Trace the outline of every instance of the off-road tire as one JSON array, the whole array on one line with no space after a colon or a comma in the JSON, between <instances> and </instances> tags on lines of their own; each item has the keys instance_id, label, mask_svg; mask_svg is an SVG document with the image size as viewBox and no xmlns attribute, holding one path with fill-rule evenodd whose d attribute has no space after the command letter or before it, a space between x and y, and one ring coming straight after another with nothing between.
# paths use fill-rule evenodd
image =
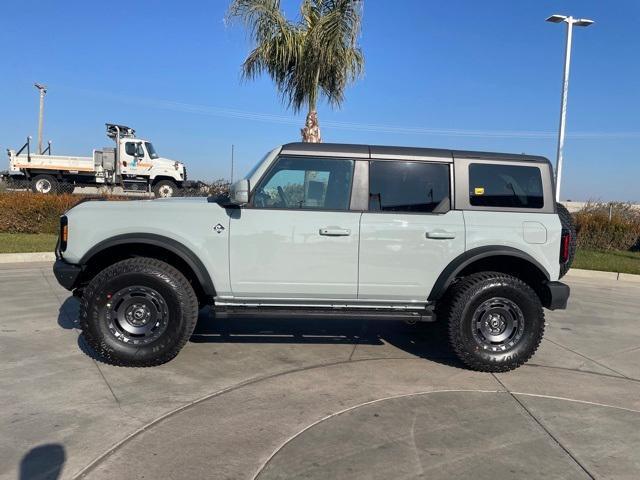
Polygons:
<instances>
[{"instance_id":1,"label":"off-road tire","mask_svg":"<svg viewBox=\"0 0 640 480\"><path fill-rule=\"evenodd\" d=\"M569 257L567 262L560 265L560 269L559 278L562 278L570 269L574 259L577 246L577 234L575 224L571 215L565 206L557 202L557 212L560 219L563 230L568 230L570 234Z\"/></svg>"},{"instance_id":2,"label":"off-road tire","mask_svg":"<svg viewBox=\"0 0 640 480\"><path fill-rule=\"evenodd\" d=\"M504 372L512 370L526 363L538 348L544 334L545 320L540 299L531 287L513 276L497 272L482 272L467 276L454 283L443 300L442 315L447 323L449 342L456 355L465 365L474 370L486 372ZM474 316L480 307L494 299L505 299L517 306L522 314L522 330L518 341L503 351L490 351L474 338Z\"/></svg>"},{"instance_id":3,"label":"off-road tire","mask_svg":"<svg viewBox=\"0 0 640 480\"><path fill-rule=\"evenodd\" d=\"M95 276L84 290L81 302L80 315L80 324L84 337L89 345L108 363L119 366L136 367L148 367L163 364L174 358L190 338L198 319L198 300L191 285L181 272L168 264L156 259L140 257L120 261L106 268ZM158 337L143 345L136 345L126 342L114 335L114 319L112 301L119 292L133 286L154 291L162 298L167 312L164 330Z\"/></svg>"},{"instance_id":4,"label":"off-road tire","mask_svg":"<svg viewBox=\"0 0 640 480\"><path fill-rule=\"evenodd\" d=\"M178 192L178 188L176 184L172 181L168 180L162 180L153 185L152 189L155 197L158 198L167 198L175 196ZM163 191L166 191L167 189L171 189L171 195L163 195Z\"/></svg>"},{"instance_id":5,"label":"off-road tire","mask_svg":"<svg viewBox=\"0 0 640 480\"><path fill-rule=\"evenodd\" d=\"M54 194L59 193L59 185L58 181L54 176L42 174L34 177L31 181L31 190L36 193L49 194ZM43 188L46 188L48 185L48 189L44 190Z\"/></svg>"}]
</instances>

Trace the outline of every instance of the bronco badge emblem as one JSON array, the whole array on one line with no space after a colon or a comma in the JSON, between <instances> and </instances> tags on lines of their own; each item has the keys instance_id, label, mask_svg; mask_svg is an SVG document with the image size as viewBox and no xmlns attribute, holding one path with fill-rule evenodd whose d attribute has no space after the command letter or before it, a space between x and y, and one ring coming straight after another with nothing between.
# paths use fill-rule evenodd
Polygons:
<instances>
[{"instance_id":1,"label":"bronco badge emblem","mask_svg":"<svg viewBox=\"0 0 640 480\"><path fill-rule=\"evenodd\" d=\"M214 230L218 233L222 233L225 229L224 226L219 223L218 224L214 226Z\"/></svg>"}]
</instances>

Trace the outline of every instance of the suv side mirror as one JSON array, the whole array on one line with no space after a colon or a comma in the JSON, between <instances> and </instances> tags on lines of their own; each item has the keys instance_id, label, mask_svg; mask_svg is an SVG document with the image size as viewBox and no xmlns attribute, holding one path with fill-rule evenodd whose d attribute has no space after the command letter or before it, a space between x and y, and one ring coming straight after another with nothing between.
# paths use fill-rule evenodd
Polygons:
<instances>
[{"instance_id":1,"label":"suv side mirror","mask_svg":"<svg viewBox=\"0 0 640 480\"><path fill-rule=\"evenodd\" d=\"M238 181L231 185L230 190L230 200L232 204L239 205L246 205L249 201L249 182L246 178Z\"/></svg>"}]
</instances>

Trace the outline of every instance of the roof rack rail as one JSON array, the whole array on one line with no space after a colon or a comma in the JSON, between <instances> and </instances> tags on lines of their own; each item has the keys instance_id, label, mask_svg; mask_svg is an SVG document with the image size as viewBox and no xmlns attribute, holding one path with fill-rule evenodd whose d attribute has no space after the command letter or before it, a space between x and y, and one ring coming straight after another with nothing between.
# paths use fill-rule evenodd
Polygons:
<instances>
[{"instance_id":1,"label":"roof rack rail","mask_svg":"<svg viewBox=\"0 0 640 480\"><path fill-rule=\"evenodd\" d=\"M111 139L115 140L120 137L127 137L131 138L135 137L135 129L123 125L106 123L107 135Z\"/></svg>"}]
</instances>

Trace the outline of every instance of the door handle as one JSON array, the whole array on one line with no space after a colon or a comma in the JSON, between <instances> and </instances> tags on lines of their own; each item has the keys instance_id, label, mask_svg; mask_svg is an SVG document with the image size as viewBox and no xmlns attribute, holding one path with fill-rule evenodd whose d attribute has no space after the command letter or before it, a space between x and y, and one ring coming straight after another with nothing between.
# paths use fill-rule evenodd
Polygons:
<instances>
[{"instance_id":1,"label":"door handle","mask_svg":"<svg viewBox=\"0 0 640 480\"><path fill-rule=\"evenodd\" d=\"M430 239L454 239L457 235L453 232L446 231L442 230L436 230L434 231L428 232L426 233L426 237Z\"/></svg>"},{"instance_id":2,"label":"door handle","mask_svg":"<svg viewBox=\"0 0 640 480\"><path fill-rule=\"evenodd\" d=\"M319 230L319 234L325 236L348 236L352 233L350 229L346 229L335 227L326 227Z\"/></svg>"}]
</instances>

